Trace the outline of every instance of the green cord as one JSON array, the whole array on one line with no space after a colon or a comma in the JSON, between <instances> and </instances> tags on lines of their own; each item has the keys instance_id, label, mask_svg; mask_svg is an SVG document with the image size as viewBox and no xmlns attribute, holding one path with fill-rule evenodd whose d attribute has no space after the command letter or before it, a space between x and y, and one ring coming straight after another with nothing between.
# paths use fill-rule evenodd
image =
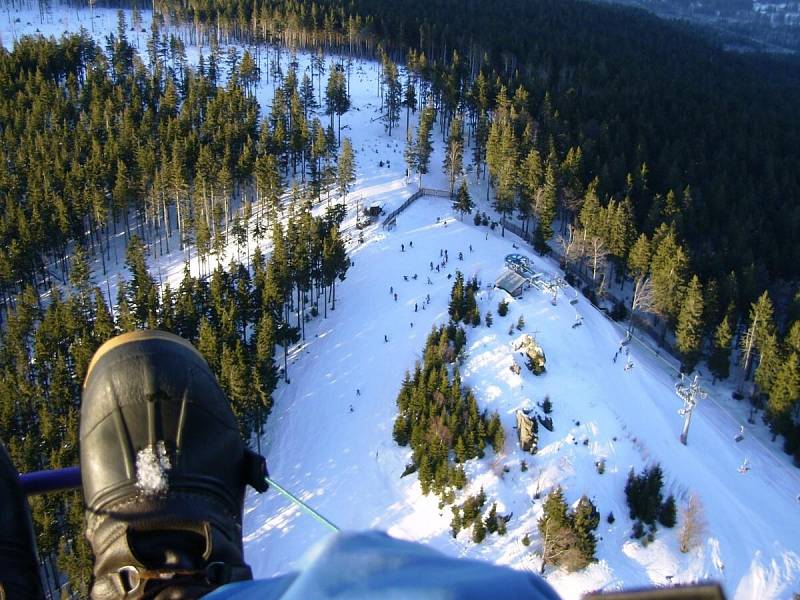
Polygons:
<instances>
[{"instance_id":1,"label":"green cord","mask_svg":"<svg viewBox=\"0 0 800 600\"><path fill-rule=\"evenodd\" d=\"M300 508L316 519L319 522L334 532L340 531L339 527L338 527L330 521L280 485L269 477L267 475L264 480L270 485L274 487L277 491L285 496Z\"/></svg>"}]
</instances>

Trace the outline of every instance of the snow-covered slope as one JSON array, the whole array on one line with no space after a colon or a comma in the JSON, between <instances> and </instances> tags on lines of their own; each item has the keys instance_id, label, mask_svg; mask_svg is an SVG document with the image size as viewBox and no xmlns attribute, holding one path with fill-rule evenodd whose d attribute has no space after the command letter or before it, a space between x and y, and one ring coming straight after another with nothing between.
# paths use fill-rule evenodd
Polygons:
<instances>
[{"instance_id":1,"label":"snow-covered slope","mask_svg":"<svg viewBox=\"0 0 800 600\"><path fill-rule=\"evenodd\" d=\"M345 227L355 265L337 291L337 310L308 324L306 341L292 350L289 385L280 385L263 443L273 477L345 529L382 528L397 536L422 541L452 555L476 557L522 569L539 570L537 522L546 493L560 483L570 503L587 493L601 510L597 563L580 573L547 570L547 578L566 599L590 590L673 583L709 578L722 581L730 598L787 598L800 589L800 477L760 425L751 427L718 387L696 411L687 447L678 443L680 402L674 392L674 375L659 357L636 345L631 346L632 369L625 371L626 357L612 361L624 333L568 287L553 306L548 295L534 288L512 303L507 317L497 316L497 304L504 294L487 287L500 272L505 254L520 251L530 255L539 271L556 275L557 265L532 254L515 237L457 221L445 200L422 198L397 219L397 227L389 233L378 227L366 230L364 244L355 243L354 210L357 204L384 201L388 211L402 203L417 187L404 181L403 128L390 138L377 120L377 69L375 63L355 62L351 79L352 110L342 117L343 136L352 137L358 163L358 183L349 197ZM493 327L468 328L468 357L460 372L482 406L500 413L506 432L506 452L467 464L471 494L482 486L503 512L514 512L507 537L490 536L476 547L464 532L455 541L449 533L450 507L439 510L437 497L422 497L415 475L400 479L410 452L395 445L391 435L396 395L406 369L412 369L432 325L446 322L451 276L457 269L481 279L480 309L495 313ZM675 494L681 504L694 492L704 504L708 527L702 546L687 554L680 553L675 531L660 529L655 542L645 548L631 538L623 490L627 471L660 461L665 471L665 492ZM245 518L246 556L258 577L292 570L304 552L327 531L273 492L248 498ZM56 34L83 26L99 39L116 27L115 11L95 9L93 26L87 9L52 10L41 18L34 6L29 11L2 13L2 43L10 46L17 35L39 31ZM554 433L540 428L540 452L532 457L519 453L514 430L514 409L533 406L547 394L553 402ZM537 378L524 369L519 376L510 372L513 350L508 328L521 314L547 354L547 374ZM185 256L175 253L150 259L164 281L178 281ZM431 170L424 185L443 188L441 140L436 138ZM257 93L262 107L269 106L273 82L263 82ZM450 259L444 272L429 271L446 248ZM474 198L485 199L485 184L469 177ZM121 259L111 272L110 296L122 266ZM733 442L741 422L747 429L743 442ZM130 38L144 47L145 33L130 32ZM746 457L752 469L743 475L738 469ZM605 458L605 474L598 473L594 462ZM519 542L527 532L533 541L529 548ZM144 30L149 27L149 12L142 12ZM98 267L95 281L107 289ZM609 511L617 518L612 526L605 521ZM577 315L584 324L573 329ZM530 469L520 471L523 457ZM300 55L301 72L308 60Z\"/></svg>"},{"instance_id":2,"label":"snow-covered slope","mask_svg":"<svg viewBox=\"0 0 800 600\"><path fill-rule=\"evenodd\" d=\"M502 268L504 255L514 251L512 239L457 221L444 200L423 198L402 214L391 234L377 228L352 255L356 265L340 289L341 304L327 320L315 323L307 343L296 352L291 366L292 384L280 388L264 441L272 475L346 530L380 527L399 537L424 541L450 554L482 558L518 568L538 570L536 526L543 501L532 501L538 488L543 496L558 483L564 486L569 502L586 493L595 501L603 517L598 533L598 562L581 573L550 572L547 579L568 599L591 589L712 579L723 581L728 592L735 598L787 597L797 584L800 566L800 532L795 495L800 489L796 473L767 456L756 440L732 441L739 427L709 403L697 409L687 448L679 443L680 420L673 379L658 360L635 345L631 347L632 369L625 371L626 359L612 360L624 334L581 297L574 306L568 300L577 296L569 287L553 307L550 295L533 288L511 303L507 317L497 317L497 303L506 293L488 288ZM399 479L410 453L391 442L396 393L406 369L412 368L432 324L446 321L450 278L456 269L481 280L480 309L494 311L493 327L468 328L468 357L461 372L483 406L500 413L507 435L506 451L469 464L472 494L482 485L503 512L514 512L507 537L492 536L476 547L467 532L454 541L449 534L450 509L439 510L437 497L422 497L415 476ZM709 525L702 547L681 555L674 530L659 530L656 541L646 548L631 539L623 490L628 470L659 461L666 472L665 490L684 503L690 492L700 495ZM325 530L275 494L250 498L246 518L246 549L258 575L286 571ZM540 402L547 394L553 400L555 432L540 429L540 452L534 457L520 453L515 440L513 410ZM547 354L547 373L537 378L524 369L519 376L510 371L513 351L508 329L523 314L528 332L533 332ZM429 262L438 263L441 249L447 249L451 260L445 273L430 272ZM532 255L538 269L555 273L555 265ZM744 475L737 470L746 456L754 469ZM526 532L535 542L527 549L519 542ZM594 463L602 458L606 463L605 474L599 475ZM612 526L604 519L611 510L617 518ZM431 304L415 313L415 303L422 307L429 293ZM525 473L519 469L523 457L530 467ZM578 315L584 325L572 328ZM390 287L400 294L395 303Z\"/></svg>"}]
</instances>

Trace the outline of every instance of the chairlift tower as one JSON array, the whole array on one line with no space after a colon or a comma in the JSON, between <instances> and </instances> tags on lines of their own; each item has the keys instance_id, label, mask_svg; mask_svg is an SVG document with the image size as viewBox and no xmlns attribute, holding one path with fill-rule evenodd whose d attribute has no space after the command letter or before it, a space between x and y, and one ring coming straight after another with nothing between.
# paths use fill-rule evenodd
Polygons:
<instances>
[{"instance_id":1,"label":"chairlift tower","mask_svg":"<svg viewBox=\"0 0 800 600\"><path fill-rule=\"evenodd\" d=\"M693 411L697 404L698 400L708 397L706 391L700 388L699 377L696 373L691 384L687 386L684 382L686 380L682 374L681 380L675 385L676 394L684 401L684 406L677 412L684 417L683 428L680 437L681 444L687 445L688 435L692 415Z\"/></svg>"}]
</instances>

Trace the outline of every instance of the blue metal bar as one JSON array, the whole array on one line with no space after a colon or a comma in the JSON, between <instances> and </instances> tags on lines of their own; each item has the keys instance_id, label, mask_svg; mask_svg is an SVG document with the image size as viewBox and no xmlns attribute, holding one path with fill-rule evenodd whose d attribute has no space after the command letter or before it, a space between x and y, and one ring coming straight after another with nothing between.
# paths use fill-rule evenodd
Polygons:
<instances>
[{"instance_id":1,"label":"blue metal bar","mask_svg":"<svg viewBox=\"0 0 800 600\"><path fill-rule=\"evenodd\" d=\"M33 495L80 488L81 486L81 478L80 467L76 466L58 469L38 471L28 473L20 474L19 478L19 482L26 495Z\"/></svg>"}]
</instances>

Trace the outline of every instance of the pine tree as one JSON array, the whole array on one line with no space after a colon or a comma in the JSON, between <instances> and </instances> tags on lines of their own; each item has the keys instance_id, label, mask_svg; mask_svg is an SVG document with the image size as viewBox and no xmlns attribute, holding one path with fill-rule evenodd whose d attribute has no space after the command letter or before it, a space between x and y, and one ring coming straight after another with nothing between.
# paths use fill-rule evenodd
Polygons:
<instances>
[{"instance_id":1,"label":"pine tree","mask_svg":"<svg viewBox=\"0 0 800 600\"><path fill-rule=\"evenodd\" d=\"M491 433L491 442L494 452L498 454L503 451L505 442L505 435L502 423L497 413L494 413L490 421L488 429Z\"/></svg>"},{"instance_id":2,"label":"pine tree","mask_svg":"<svg viewBox=\"0 0 800 600\"><path fill-rule=\"evenodd\" d=\"M337 181L338 190L341 198L344 201L351 185L355 182L356 177L355 172L355 163L353 149L349 138L345 138L342 147L338 162Z\"/></svg>"},{"instance_id":3,"label":"pine tree","mask_svg":"<svg viewBox=\"0 0 800 600\"><path fill-rule=\"evenodd\" d=\"M779 345L776 334L770 333L762 340L759 355L759 362L755 372L755 382L763 394L770 395L771 392L781 370L783 361Z\"/></svg>"},{"instance_id":4,"label":"pine tree","mask_svg":"<svg viewBox=\"0 0 800 600\"><path fill-rule=\"evenodd\" d=\"M419 175L419 184L422 188L422 175L427 174L429 167L432 148L432 127L435 117L435 111L432 106L426 105L421 112L414 149L414 165Z\"/></svg>"},{"instance_id":5,"label":"pine tree","mask_svg":"<svg viewBox=\"0 0 800 600\"><path fill-rule=\"evenodd\" d=\"M767 291L764 291L757 301L751 305L750 316L750 321L753 331L754 347L760 351L768 337L775 334L774 313L772 302Z\"/></svg>"},{"instance_id":6,"label":"pine tree","mask_svg":"<svg viewBox=\"0 0 800 600\"><path fill-rule=\"evenodd\" d=\"M697 275L694 275L687 288L686 293L678 319L676 330L676 347L681 355L683 369L687 372L691 372L699 359L702 346L703 334L705 329L703 303L702 286Z\"/></svg>"},{"instance_id":7,"label":"pine tree","mask_svg":"<svg viewBox=\"0 0 800 600\"><path fill-rule=\"evenodd\" d=\"M454 210L460 213L463 222L464 215L471 213L474 206L474 204L470 196L467 186L466 180L462 180L455 198L452 205Z\"/></svg>"},{"instance_id":8,"label":"pine tree","mask_svg":"<svg viewBox=\"0 0 800 600\"><path fill-rule=\"evenodd\" d=\"M542 565L541 572L543 573L547 564L559 565L565 554L575 542L575 538L570 527L567 512L567 506L562 489L559 485L550 493L544 503L542 516L538 522L538 528L542 544Z\"/></svg>"},{"instance_id":9,"label":"pine tree","mask_svg":"<svg viewBox=\"0 0 800 600\"><path fill-rule=\"evenodd\" d=\"M521 217L526 223L531 216L538 215L538 206L540 198L540 192L544 183L544 170L539 152L535 147L532 147L523 161L521 166L520 187L520 193L518 211Z\"/></svg>"},{"instance_id":10,"label":"pine tree","mask_svg":"<svg viewBox=\"0 0 800 600\"><path fill-rule=\"evenodd\" d=\"M340 144L341 142L341 116L347 112L350 108L350 99L347 90L345 76L340 66L336 65L330 72L325 94L326 114L331 115L331 129L333 126L333 114L337 115L338 119L338 138Z\"/></svg>"},{"instance_id":11,"label":"pine tree","mask_svg":"<svg viewBox=\"0 0 800 600\"><path fill-rule=\"evenodd\" d=\"M600 515L593 503L584 495L580 499L573 513L571 520L571 526L576 538L576 547L578 554L569 567L574 570L583 568L595 560L596 540L593 532L598 527L600 519Z\"/></svg>"},{"instance_id":12,"label":"pine tree","mask_svg":"<svg viewBox=\"0 0 800 600\"><path fill-rule=\"evenodd\" d=\"M508 311L508 303L505 299L501 299L501 300L498 305L497 312L499 316L503 317L507 315Z\"/></svg>"},{"instance_id":13,"label":"pine tree","mask_svg":"<svg viewBox=\"0 0 800 600\"><path fill-rule=\"evenodd\" d=\"M636 240L631 249L628 256L628 268L635 279L643 278L649 271L651 254L650 251L650 243L646 234L642 233Z\"/></svg>"},{"instance_id":14,"label":"pine tree","mask_svg":"<svg viewBox=\"0 0 800 600\"><path fill-rule=\"evenodd\" d=\"M453 516L451 520L451 533L453 538L456 538L462 527L462 523L459 508L456 506L452 506L452 512Z\"/></svg>"},{"instance_id":15,"label":"pine tree","mask_svg":"<svg viewBox=\"0 0 800 600\"><path fill-rule=\"evenodd\" d=\"M677 519L676 505L674 496L670 494L662 505L659 512L658 520L664 527L671 528L675 526Z\"/></svg>"},{"instance_id":16,"label":"pine tree","mask_svg":"<svg viewBox=\"0 0 800 600\"><path fill-rule=\"evenodd\" d=\"M708 362L710 369L715 377L721 379L725 379L729 376L730 358L732 346L732 332L729 322L729 318L726 314L716 329L714 333L712 352Z\"/></svg>"},{"instance_id":17,"label":"pine tree","mask_svg":"<svg viewBox=\"0 0 800 600\"><path fill-rule=\"evenodd\" d=\"M556 209L557 188L555 171L552 164L548 163L546 170L544 184L542 189L537 213L538 221L538 225L535 235L535 245L540 252L545 253L548 251L547 242L553 235L552 225L555 217Z\"/></svg>"},{"instance_id":18,"label":"pine tree","mask_svg":"<svg viewBox=\"0 0 800 600\"><path fill-rule=\"evenodd\" d=\"M401 103L402 105L402 89L399 81L397 68L396 64L387 57L384 62L383 71L383 82L386 87L385 103L386 109L386 121L389 135L391 136L393 127L399 122Z\"/></svg>"},{"instance_id":19,"label":"pine tree","mask_svg":"<svg viewBox=\"0 0 800 600\"><path fill-rule=\"evenodd\" d=\"M416 90L410 78L409 78L406 84L403 97L403 105L406 109L406 135L409 135L409 111L416 111Z\"/></svg>"},{"instance_id":20,"label":"pine tree","mask_svg":"<svg viewBox=\"0 0 800 600\"><path fill-rule=\"evenodd\" d=\"M473 530L472 539L473 543L478 544L484 540L486 536L486 528L481 518L477 518L474 523Z\"/></svg>"},{"instance_id":21,"label":"pine tree","mask_svg":"<svg viewBox=\"0 0 800 600\"><path fill-rule=\"evenodd\" d=\"M783 362L777 375L767 404L767 416L774 428L780 433L786 434L792 426L792 414L797 408L800 397L800 369L798 365L798 354L792 351Z\"/></svg>"},{"instance_id":22,"label":"pine tree","mask_svg":"<svg viewBox=\"0 0 800 600\"><path fill-rule=\"evenodd\" d=\"M671 324L675 322L678 316L685 287L686 272L688 268L688 259L682 247L677 243L674 231L668 228L660 230L661 238L658 244L654 242L655 248L650 268L653 291L653 305L657 312Z\"/></svg>"}]
</instances>

